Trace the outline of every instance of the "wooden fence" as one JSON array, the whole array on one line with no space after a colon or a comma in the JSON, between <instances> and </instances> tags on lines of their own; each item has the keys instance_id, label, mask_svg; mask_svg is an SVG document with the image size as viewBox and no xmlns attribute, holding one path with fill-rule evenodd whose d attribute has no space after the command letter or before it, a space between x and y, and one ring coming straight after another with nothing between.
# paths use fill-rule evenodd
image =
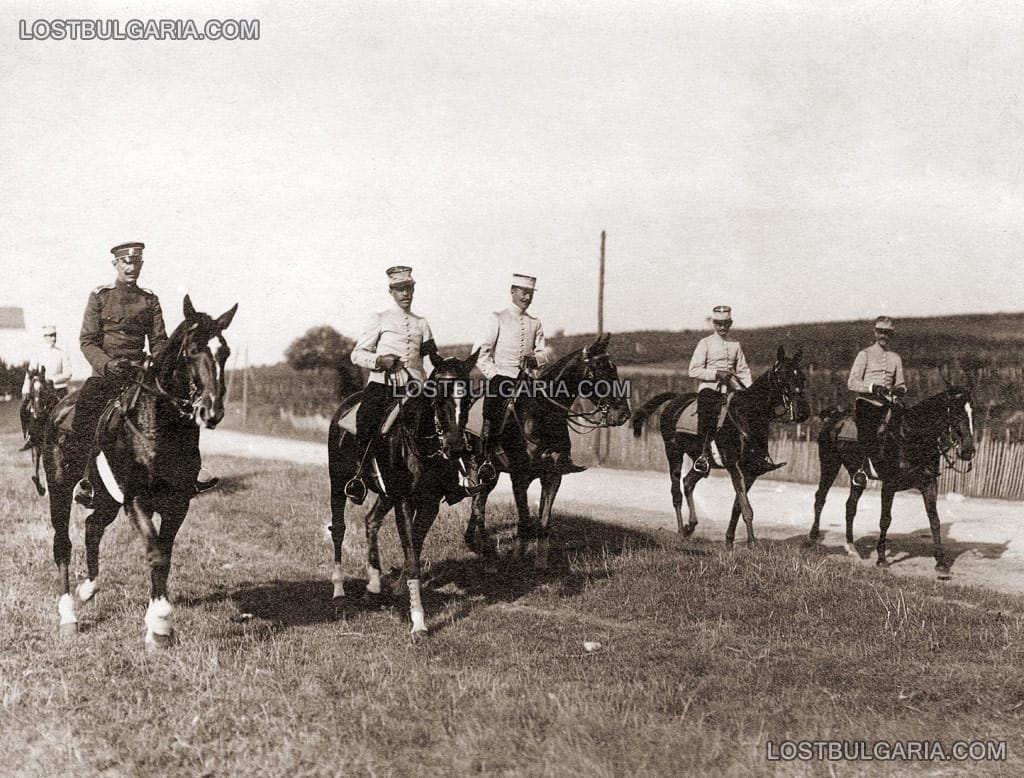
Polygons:
<instances>
[{"instance_id":1,"label":"wooden fence","mask_svg":"<svg viewBox=\"0 0 1024 778\"><path fill-rule=\"evenodd\" d=\"M969 496L1024 500L1024 443L983 434L976 445L976 455L968 472L959 472L966 469L966 463L957 462L955 470L944 467L938 482L940 492L953 492ZM572 433L574 458L582 464L599 464L616 468L667 471L667 462L661 437L655 422L649 422L640 438L634 438L629 425L585 434ZM768 449L776 462L787 462L785 466L762 477L768 479L817 484L819 477L818 450L815 431L807 425L795 425L788 427L777 427ZM841 469L836 485L848 486L849 482L845 469ZM877 482L869 482L869 488L877 488Z\"/></svg>"}]
</instances>

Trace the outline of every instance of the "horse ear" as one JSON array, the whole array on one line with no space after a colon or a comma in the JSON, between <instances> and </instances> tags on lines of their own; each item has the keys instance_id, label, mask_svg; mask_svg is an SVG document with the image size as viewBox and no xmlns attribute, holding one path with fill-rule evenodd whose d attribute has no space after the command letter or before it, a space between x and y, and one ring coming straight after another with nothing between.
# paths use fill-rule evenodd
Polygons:
<instances>
[{"instance_id":1,"label":"horse ear","mask_svg":"<svg viewBox=\"0 0 1024 778\"><path fill-rule=\"evenodd\" d=\"M221 315L215 321L218 331L221 331L227 328L230 324L238 308L238 302L233 307Z\"/></svg>"},{"instance_id":2,"label":"horse ear","mask_svg":"<svg viewBox=\"0 0 1024 778\"><path fill-rule=\"evenodd\" d=\"M479 348L472 352L472 353L467 359L464 364L464 368L467 372L471 370L477 363L478 357L480 352Z\"/></svg>"},{"instance_id":3,"label":"horse ear","mask_svg":"<svg viewBox=\"0 0 1024 778\"><path fill-rule=\"evenodd\" d=\"M183 303L183 307L184 315L186 319L190 319L194 317L196 313L195 309L190 299L189 295L186 294Z\"/></svg>"},{"instance_id":4,"label":"horse ear","mask_svg":"<svg viewBox=\"0 0 1024 778\"><path fill-rule=\"evenodd\" d=\"M780 345L777 350L776 361L781 362L786 358L784 346Z\"/></svg>"},{"instance_id":5,"label":"horse ear","mask_svg":"<svg viewBox=\"0 0 1024 778\"><path fill-rule=\"evenodd\" d=\"M798 346L793 356L793 362L799 362L802 357L802 346Z\"/></svg>"},{"instance_id":6,"label":"horse ear","mask_svg":"<svg viewBox=\"0 0 1024 778\"><path fill-rule=\"evenodd\" d=\"M591 347L585 346L584 346L582 350L581 356L583 360L587 360L589 357L589 348Z\"/></svg>"}]
</instances>

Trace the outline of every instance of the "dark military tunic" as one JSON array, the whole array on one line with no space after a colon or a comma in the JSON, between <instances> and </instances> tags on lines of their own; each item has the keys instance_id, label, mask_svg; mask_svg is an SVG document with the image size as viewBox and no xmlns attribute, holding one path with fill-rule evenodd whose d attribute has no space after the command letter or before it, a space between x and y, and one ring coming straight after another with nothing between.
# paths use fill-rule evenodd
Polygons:
<instances>
[{"instance_id":1,"label":"dark military tunic","mask_svg":"<svg viewBox=\"0 0 1024 778\"><path fill-rule=\"evenodd\" d=\"M105 377L105 367L113 358L126 358L140 362L145 356L145 342L148 337L150 353L156 356L168 339L158 297L148 290L136 286L113 283L95 288L89 296L80 335L81 350L92 367L94 376Z\"/></svg>"}]
</instances>

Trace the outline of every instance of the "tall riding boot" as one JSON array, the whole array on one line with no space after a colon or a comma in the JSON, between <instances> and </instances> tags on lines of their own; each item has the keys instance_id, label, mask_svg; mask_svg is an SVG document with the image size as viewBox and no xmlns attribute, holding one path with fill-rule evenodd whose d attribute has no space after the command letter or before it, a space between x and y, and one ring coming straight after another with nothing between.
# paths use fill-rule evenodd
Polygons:
<instances>
[{"instance_id":1,"label":"tall riding boot","mask_svg":"<svg viewBox=\"0 0 1024 778\"><path fill-rule=\"evenodd\" d=\"M497 471L492 462L493 440L492 440L494 432L492 422L485 418L482 423L481 438L481 443L480 464L477 471L478 478L481 483L489 483L497 479L498 475Z\"/></svg>"}]
</instances>

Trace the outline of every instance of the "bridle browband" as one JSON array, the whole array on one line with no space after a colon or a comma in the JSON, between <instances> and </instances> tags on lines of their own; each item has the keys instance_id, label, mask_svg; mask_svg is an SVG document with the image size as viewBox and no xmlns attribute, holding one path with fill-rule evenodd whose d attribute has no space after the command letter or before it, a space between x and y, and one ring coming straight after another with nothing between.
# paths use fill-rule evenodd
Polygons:
<instances>
[{"instance_id":1,"label":"bridle browband","mask_svg":"<svg viewBox=\"0 0 1024 778\"><path fill-rule=\"evenodd\" d=\"M604 396L594 403L594 409L587 411L573 411L571 405L566 405L543 393L540 397L546 402L558 408L566 413L569 427L579 434L589 434L601 428L610 426L608 422L608 418L611 412L611 400ZM609 355L605 352L592 357L587 352L587 348L583 348L573 359L567 359L553 380L553 384L559 382L569 367L579 359L586 366L586 371L579 381L594 380L593 364L602 360L609 361Z\"/></svg>"},{"instance_id":2,"label":"bridle browband","mask_svg":"<svg viewBox=\"0 0 1024 778\"><path fill-rule=\"evenodd\" d=\"M201 388L189 375L189 392L187 397L180 397L166 390L160 380L158 371L153 370L153 361L148 357L142 366L141 378L133 378L132 381L142 390L168 403L182 419L194 419L201 397ZM193 323L183 334L175 354L173 364L176 369L181 362L187 364L188 360L183 358L188 341L188 333L198 328L198 323ZM217 332L208 339L212 340L214 336L228 355L231 350L221 332ZM146 383L147 374L152 379L152 386ZM200 349L198 353L208 349L208 345Z\"/></svg>"}]
</instances>

